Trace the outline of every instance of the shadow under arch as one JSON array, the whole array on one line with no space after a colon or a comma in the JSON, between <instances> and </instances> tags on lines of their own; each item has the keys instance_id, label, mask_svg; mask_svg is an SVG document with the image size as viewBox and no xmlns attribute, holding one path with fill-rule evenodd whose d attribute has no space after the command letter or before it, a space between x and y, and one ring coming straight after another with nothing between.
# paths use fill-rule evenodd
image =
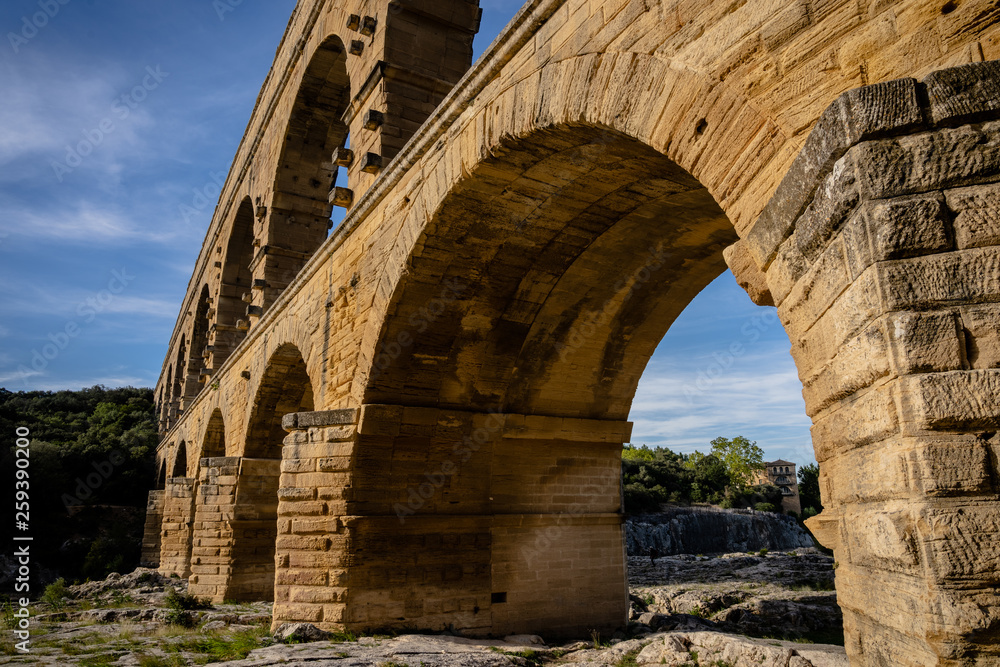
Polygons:
<instances>
[{"instance_id":1,"label":"shadow under arch","mask_svg":"<svg viewBox=\"0 0 1000 667\"><path fill-rule=\"evenodd\" d=\"M403 280L396 287L378 348L411 334L415 342L393 357L377 356L364 395L364 403L417 403L438 407L597 419L626 420L638 381L652 353L672 322L701 290L727 268L721 252L739 237L711 194L698 181L658 151L615 130L590 125L562 125L509 140L449 193L416 243ZM427 295L437 294L430 310Z\"/></svg>"},{"instance_id":2,"label":"shadow under arch","mask_svg":"<svg viewBox=\"0 0 1000 667\"><path fill-rule=\"evenodd\" d=\"M216 408L211 415L203 440L200 459L211 458L225 457L226 453L225 430L225 425L223 415L221 409Z\"/></svg>"},{"instance_id":3,"label":"shadow under arch","mask_svg":"<svg viewBox=\"0 0 1000 667\"><path fill-rule=\"evenodd\" d=\"M174 478L187 478L187 474L188 464L187 460L186 443L182 440L179 444L174 459L171 477Z\"/></svg>"},{"instance_id":4,"label":"shadow under arch","mask_svg":"<svg viewBox=\"0 0 1000 667\"><path fill-rule=\"evenodd\" d=\"M303 358L295 344L283 344L272 354L260 383L251 414L243 457L240 466L232 526L233 533L232 564L226 597L235 600L273 600L275 577L275 549L277 537L277 514L282 442L286 434L282 426L282 419L286 414L314 410L313 387Z\"/></svg>"},{"instance_id":5,"label":"shadow under arch","mask_svg":"<svg viewBox=\"0 0 1000 667\"><path fill-rule=\"evenodd\" d=\"M244 294L253 293L254 223L254 210L252 200L247 195L243 200L236 212L224 255L215 321L214 337L212 343L213 367L217 368L221 367L246 336L247 329L239 326L239 321L245 317L245 303L243 299Z\"/></svg>"},{"instance_id":6,"label":"shadow under arch","mask_svg":"<svg viewBox=\"0 0 1000 667\"><path fill-rule=\"evenodd\" d=\"M696 295L726 268L723 250L738 239L735 229L707 189L679 165L645 143L606 126L579 123L558 125L506 139L448 192L415 242L389 303L362 403L440 409L460 424L467 414L528 415L567 425L570 434L538 426L532 435L506 436L504 419L466 430L400 425L432 434L426 441L400 437L389 444L363 441L360 448L383 446L392 461L360 462L352 482L359 515L378 517L403 507L409 532L428 535L455 531L452 515L476 516L457 542L488 546L486 560L472 552L461 588L478 592L479 608L489 608L493 633L520 632L543 626L552 634L570 636L590 628L609 629L625 614L625 566L621 544L620 453L631 403L644 368L672 322ZM417 474L407 478L410 459L420 456L422 470L460 469L414 511L409 491L419 486ZM601 581L578 592L571 586L539 585L537 572L558 571L572 558L574 575ZM466 435L480 440L467 459L452 453ZM394 534L378 533L388 553L406 548ZM559 548L537 548L552 534L560 535ZM532 516L529 522L511 524L505 517ZM418 563L406 579L425 576ZM378 561L377 547L367 547L366 557ZM409 597L400 604L417 606Z\"/></svg>"}]
</instances>

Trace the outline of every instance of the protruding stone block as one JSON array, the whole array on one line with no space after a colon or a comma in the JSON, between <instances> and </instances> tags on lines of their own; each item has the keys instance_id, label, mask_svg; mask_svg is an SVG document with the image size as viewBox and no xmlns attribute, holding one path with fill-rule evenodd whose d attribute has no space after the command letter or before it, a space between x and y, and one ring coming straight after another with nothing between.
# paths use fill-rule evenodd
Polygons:
<instances>
[{"instance_id":1,"label":"protruding stone block","mask_svg":"<svg viewBox=\"0 0 1000 667\"><path fill-rule=\"evenodd\" d=\"M385 122L385 116L381 111L375 110L368 110L363 117L363 127L368 130L375 130L382 126Z\"/></svg>"},{"instance_id":2,"label":"protruding stone block","mask_svg":"<svg viewBox=\"0 0 1000 667\"><path fill-rule=\"evenodd\" d=\"M336 187L331 191L330 198L330 202L335 206L345 208L349 208L353 205L354 199L354 192L350 189L342 187Z\"/></svg>"},{"instance_id":3,"label":"protruding stone block","mask_svg":"<svg viewBox=\"0 0 1000 667\"><path fill-rule=\"evenodd\" d=\"M375 153L367 152L361 162L361 170L366 173L375 174L379 173L383 166L383 160L382 156Z\"/></svg>"},{"instance_id":4,"label":"protruding stone block","mask_svg":"<svg viewBox=\"0 0 1000 667\"><path fill-rule=\"evenodd\" d=\"M340 147L335 150L332 156L332 162L339 167L349 167L353 164L355 157L354 151L348 148Z\"/></svg>"}]
</instances>

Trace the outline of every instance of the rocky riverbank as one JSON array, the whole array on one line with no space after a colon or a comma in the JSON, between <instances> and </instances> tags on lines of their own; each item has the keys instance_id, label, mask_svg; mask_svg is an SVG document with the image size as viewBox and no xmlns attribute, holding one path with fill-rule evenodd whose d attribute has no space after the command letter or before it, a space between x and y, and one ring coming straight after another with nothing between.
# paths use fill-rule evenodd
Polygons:
<instances>
[{"instance_id":1,"label":"rocky riverbank","mask_svg":"<svg viewBox=\"0 0 1000 667\"><path fill-rule=\"evenodd\" d=\"M791 517L774 513L749 510L694 506L690 507L675 507L660 513L635 516L628 519L625 525L625 540L628 553L635 556L647 555L653 548L661 555L694 554L758 551L762 549L781 551L813 547L814 543L810 533Z\"/></svg>"},{"instance_id":2,"label":"rocky riverbank","mask_svg":"<svg viewBox=\"0 0 1000 667\"><path fill-rule=\"evenodd\" d=\"M355 637L349 634L325 635L311 626L286 627L273 636L270 631L270 605L263 603L184 609L193 602L185 597L186 583L146 569L67 589L66 600L37 605L32 654L20 656L6 638L1 644L0 664L101 667L175 667L200 664L225 664L231 667L318 665L394 667L432 665L468 667L563 665L630 667L642 665L753 667L847 667L843 647L810 642L825 638L836 640L841 622L832 587L832 560L810 549L791 553L741 554L663 557L652 564L648 558L630 557L631 622L612 637L582 637L577 641L555 645L533 635L480 640L443 635L419 635Z\"/></svg>"}]
</instances>

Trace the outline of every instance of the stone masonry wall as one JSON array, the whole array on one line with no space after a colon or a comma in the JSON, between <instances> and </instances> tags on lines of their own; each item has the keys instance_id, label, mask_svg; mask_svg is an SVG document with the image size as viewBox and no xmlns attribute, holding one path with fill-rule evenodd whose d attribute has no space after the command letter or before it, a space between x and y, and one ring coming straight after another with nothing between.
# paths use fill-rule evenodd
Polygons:
<instances>
[{"instance_id":1,"label":"stone masonry wall","mask_svg":"<svg viewBox=\"0 0 1000 667\"><path fill-rule=\"evenodd\" d=\"M239 457L201 459L201 463L192 539L191 576L189 580L189 593L201 597L210 597L215 603L228 599L227 590L232 570L233 526L236 492L240 461Z\"/></svg>"},{"instance_id":2,"label":"stone masonry wall","mask_svg":"<svg viewBox=\"0 0 1000 667\"><path fill-rule=\"evenodd\" d=\"M306 620L327 628L457 630L474 635L521 632L544 626L552 635L586 633L587 629L613 629L623 623L626 605L620 506L620 447L631 429L626 423L367 405L358 410L290 414L283 423L290 432L283 449L274 623Z\"/></svg>"},{"instance_id":3,"label":"stone masonry wall","mask_svg":"<svg viewBox=\"0 0 1000 667\"><path fill-rule=\"evenodd\" d=\"M791 339L820 466L824 513L808 522L821 541L836 550L838 599L844 610L851 665L994 665L1000 662L1000 468L1000 390L1000 156L1000 64L992 62L936 72L921 82L906 78L849 92L827 110L769 205L736 253L747 252L766 274L766 285ZM760 275L743 280L762 284Z\"/></svg>"},{"instance_id":4,"label":"stone masonry wall","mask_svg":"<svg viewBox=\"0 0 1000 667\"><path fill-rule=\"evenodd\" d=\"M162 574L169 575L175 574L186 579L190 574L191 544L192 528L194 520L195 496L197 480L189 478L167 478L164 494L160 547L159 570Z\"/></svg>"},{"instance_id":5,"label":"stone masonry wall","mask_svg":"<svg viewBox=\"0 0 1000 667\"><path fill-rule=\"evenodd\" d=\"M160 560L161 526L162 522L164 498L164 490L151 490L148 496L140 562L141 567L158 568Z\"/></svg>"}]
</instances>

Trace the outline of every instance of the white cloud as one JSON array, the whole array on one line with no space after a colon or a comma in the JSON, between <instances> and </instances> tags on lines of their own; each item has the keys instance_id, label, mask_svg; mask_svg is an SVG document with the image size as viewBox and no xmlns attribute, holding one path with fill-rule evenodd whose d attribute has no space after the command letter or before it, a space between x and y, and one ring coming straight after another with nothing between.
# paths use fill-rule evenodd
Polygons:
<instances>
[{"instance_id":1,"label":"white cloud","mask_svg":"<svg viewBox=\"0 0 1000 667\"><path fill-rule=\"evenodd\" d=\"M141 83L146 73L136 65L127 71L120 67L77 67L62 61L58 63L51 62L42 55L26 56L16 63L0 70L0 86L4 91L4 104L0 106L0 166L6 166L0 180L11 182L50 180L54 185L59 182L51 162L66 162L68 150L89 142L91 146L78 169L95 170L115 183L119 181L126 159L140 157L147 149L142 136L154 123L146 104L137 104L125 114L120 103L113 107L115 101ZM155 89L148 93L151 99L156 93Z\"/></svg>"},{"instance_id":2,"label":"white cloud","mask_svg":"<svg viewBox=\"0 0 1000 667\"><path fill-rule=\"evenodd\" d=\"M129 217L111 208L99 209L90 201L79 201L70 208L59 210L39 210L22 207L18 209L7 208L4 231L11 237L21 237L29 239L47 239L68 242L85 242L92 245L127 244L139 242L162 243L175 239L180 233L180 229L167 227L162 229L156 225L148 224L142 227Z\"/></svg>"},{"instance_id":3,"label":"white cloud","mask_svg":"<svg viewBox=\"0 0 1000 667\"><path fill-rule=\"evenodd\" d=\"M21 370L9 372L0 376L0 385L14 391L22 390L23 387L16 386L19 384L23 385L29 378L39 376L44 373L32 370ZM16 381L17 384L12 384Z\"/></svg>"},{"instance_id":4,"label":"white cloud","mask_svg":"<svg viewBox=\"0 0 1000 667\"><path fill-rule=\"evenodd\" d=\"M794 461L809 462L813 456L809 427L812 423L806 415L797 372L788 354L776 346L752 357L741 359L701 391L698 387L699 364L664 356L669 362L652 363L641 380L629 418L634 422L632 442L663 446L682 452L707 451L713 438L743 435L758 442L769 458L787 458Z\"/></svg>"}]
</instances>

